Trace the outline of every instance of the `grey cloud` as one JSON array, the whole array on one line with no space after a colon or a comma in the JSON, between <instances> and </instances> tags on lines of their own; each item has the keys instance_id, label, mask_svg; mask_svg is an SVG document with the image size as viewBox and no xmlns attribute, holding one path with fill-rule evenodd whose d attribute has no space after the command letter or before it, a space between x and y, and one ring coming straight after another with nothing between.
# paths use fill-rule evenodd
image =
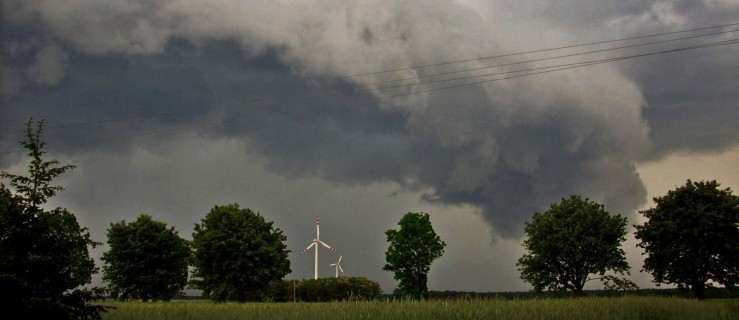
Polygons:
<instances>
[{"instance_id":1,"label":"grey cloud","mask_svg":"<svg viewBox=\"0 0 739 320\"><path fill-rule=\"evenodd\" d=\"M731 56L736 54L738 44L729 46L707 49L701 52L652 60L652 69L648 71L635 68L629 70L639 85L650 90L645 90L645 95L650 106L644 110L644 116L651 126L650 136L655 147L647 158L658 159L672 152L680 151L697 152L720 152L736 145L739 141L736 129L739 125L739 112L736 94L736 89L739 85L739 77L727 70L736 69L736 59Z\"/></svg>"},{"instance_id":2,"label":"grey cloud","mask_svg":"<svg viewBox=\"0 0 739 320\"><path fill-rule=\"evenodd\" d=\"M424 199L432 203L454 205L471 204L481 209L485 219L504 237L518 237L532 213L573 192L607 203L609 210L630 215L647 200L644 188L635 170L635 162L653 154L687 147L692 141L675 142L669 131L691 122L679 113L665 115L661 106L672 106L669 88L659 94L659 77L648 75L649 70L668 71L670 66L608 66L415 95L399 99L383 99L374 81L387 79L387 74L347 79L350 74L488 55L492 52L511 52L527 46L568 43L575 39L598 39L624 28L641 31L671 27L672 20L635 19L645 12L683 17L699 16L706 23L717 9L685 4L633 3L578 6L577 10L545 1L528 1L515 8L511 2L467 5L442 1L370 3L341 2L329 7L303 1L291 7L276 3L169 1L152 5L147 2L126 1L115 4L76 2L67 9L46 1L12 5L37 13L42 24L75 53L70 53L73 64L55 88L4 100L10 105L34 107L15 111L20 115L53 112L48 105L63 103L55 108L72 110L80 105L105 106L83 116L67 114L55 119L101 118L208 106L212 109L93 128L60 131L53 137L61 142L157 129L171 131L152 138L66 148L71 154L99 147L114 153L132 146L156 146L159 139L179 139L176 130L196 128L198 133L211 139L243 139L248 150L262 159L267 170L292 178L320 178L333 183L359 186L377 182L393 182L412 190L425 190ZM736 143L736 134L727 130L716 130L717 148ZM693 98L725 92L696 87ZM726 119L725 100L710 105ZM433 69L404 70L405 75L422 74ZM19 30L37 21L18 21ZM737 77L723 73L727 83L734 83ZM723 57L717 66L730 64L732 59ZM721 73L717 67L703 74ZM735 122L729 116L725 128ZM73 13L82 17L70 22ZM700 121L716 121L708 116Z\"/></svg>"},{"instance_id":3,"label":"grey cloud","mask_svg":"<svg viewBox=\"0 0 739 320\"><path fill-rule=\"evenodd\" d=\"M646 59L640 63L624 63L622 70L643 90L648 106L642 113L650 128L650 137L654 146L644 159L648 161L658 159L674 152L720 152L739 144L739 137L734 129L739 125L735 88L739 85L739 76L727 70L736 69L736 44L731 45L681 53L664 55ZM736 23L735 17L739 10L739 4L734 1L658 1L652 3L650 9L641 14L657 15L657 7L669 8L670 14L675 16L681 30L720 24ZM668 24L657 18L637 22L631 15L611 21L611 28L625 30L629 35L661 32ZM685 43L686 44L736 39L736 32ZM736 25L710 31L723 31L736 30Z\"/></svg>"},{"instance_id":4,"label":"grey cloud","mask_svg":"<svg viewBox=\"0 0 739 320\"><path fill-rule=\"evenodd\" d=\"M2 82L2 86L0 89L0 95L5 96L10 96L14 95L19 91L23 84L23 78L21 73L17 69L5 64L0 64L0 81Z\"/></svg>"},{"instance_id":5,"label":"grey cloud","mask_svg":"<svg viewBox=\"0 0 739 320\"><path fill-rule=\"evenodd\" d=\"M473 127L466 130L477 133L478 141L465 141L454 147L434 145L428 149L439 151L430 154L436 156L443 153L448 160L440 163L437 159L423 163L430 166L421 165L423 172L417 175L421 182L434 186L434 191L425 196L428 201L447 203L471 203L483 208L486 217L500 234L507 237L516 237L522 234L521 226L531 215L567 194L578 193L608 203L610 210L628 214L644 201L645 191L634 171L630 158L640 153L647 129L639 119L638 113L640 98L638 94L632 97L631 105L613 101L601 101L597 104L584 103L578 99L588 100L593 97L567 98L556 95L553 101L534 99L530 102L520 98L509 106L494 99L492 103L482 98L470 98L480 104L477 109L469 105L439 104L430 112L434 118L440 114L451 127L456 128L455 121L471 122ZM607 110L616 107L633 109L631 119L615 120ZM559 91L556 87L541 85L540 90ZM509 109L506 118L500 115L502 109ZM445 117L443 109L448 113L456 113L454 117ZM439 125L439 130L448 130L445 126ZM633 90L626 85L625 91ZM462 134L463 138L474 135ZM435 101L445 101L439 97ZM538 113L529 112L538 109Z\"/></svg>"},{"instance_id":6,"label":"grey cloud","mask_svg":"<svg viewBox=\"0 0 739 320\"><path fill-rule=\"evenodd\" d=\"M26 72L29 79L37 84L45 86L53 86L57 84L61 78L63 78L70 63L67 53L61 48L54 45L53 45L42 48L37 54L34 64L27 68Z\"/></svg>"},{"instance_id":7,"label":"grey cloud","mask_svg":"<svg viewBox=\"0 0 739 320\"><path fill-rule=\"evenodd\" d=\"M147 54L161 51L170 36L168 19L158 19L157 14L161 5L167 2L130 0L118 1L100 1L78 0L60 2L56 1L39 0L23 1L12 0L3 3L3 8L5 12L13 11L8 17L9 23L17 25L25 25L40 22L51 35L74 46L80 51L94 54L117 53Z\"/></svg>"},{"instance_id":8,"label":"grey cloud","mask_svg":"<svg viewBox=\"0 0 739 320\"><path fill-rule=\"evenodd\" d=\"M649 137L653 145L638 161L652 161L676 151L699 152L720 152L736 145L738 138L734 128L739 125L739 118L736 111L736 95L733 91L739 80L734 73L725 71L736 68L736 44L727 46L680 53L661 55L635 61L622 62L617 65L638 87L643 94L647 107L641 111L650 128ZM507 43L516 43L522 34L533 34L532 28L539 29L551 28L565 33L565 39L558 43L580 43L717 25L735 23L739 5L736 1L693 1L689 0L671 1L624 1L604 3L588 2L576 3L531 1L503 1L498 5L505 9L497 17L512 25L515 32L500 34ZM724 35L660 46L661 50L694 44L736 38L736 32ZM555 46L550 41L551 34L547 32L533 37L541 37L541 42ZM704 31L709 32L734 30L734 26ZM531 21L531 28L515 21ZM520 47L523 51L532 47Z\"/></svg>"}]
</instances>

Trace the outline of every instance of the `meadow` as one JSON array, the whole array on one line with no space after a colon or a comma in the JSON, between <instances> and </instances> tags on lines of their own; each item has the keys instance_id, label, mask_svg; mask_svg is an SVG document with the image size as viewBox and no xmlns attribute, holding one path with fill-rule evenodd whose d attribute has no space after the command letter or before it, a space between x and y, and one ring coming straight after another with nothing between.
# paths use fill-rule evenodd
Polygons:
<instances>
[{"instance_id":1,"label":"meadow","mask_svg":"<svg viewBox=\"0 0 739 320\"><path fill-rule=\"evenodd\" d=\"M510 300L498 299L444 300L418 301L372 301L313 303L216 303L206 300L180 300L168 302L128 302L106 301L102 304L116 307L103 315L103 319L276 319L737 319L739 315L739 299L722 299L702 301L675 297L627 297L590 297L578 298L516 299Z\"/></svg>"}]
</instances>

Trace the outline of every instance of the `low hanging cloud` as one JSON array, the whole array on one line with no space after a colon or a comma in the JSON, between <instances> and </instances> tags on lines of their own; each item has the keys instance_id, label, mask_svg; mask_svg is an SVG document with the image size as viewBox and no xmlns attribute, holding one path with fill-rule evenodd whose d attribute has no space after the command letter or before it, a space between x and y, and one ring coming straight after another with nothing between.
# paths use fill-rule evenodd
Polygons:
<instances>
[{"instance_id":1,"label":"low hanging cloud","mask_svg":"<svg viewBox=\"0 0 739 320\"><path fill-rule=\"evenodd\" d=\"M577 193L606 204L609 211L630 215L646 201L646 192L635 169L635 161L688 146L672 146L668 136L673 124L658 127L665 118L660 109L644 109L667 99L648 91L661 76L650 75L640 67L633 70L607 65L446 90L424 92L393 98L385 97L436 88L428 83L388 90L375 83L399 76L412 77L448 70L453 66L411 68L397 72L348 77L360 73L410 67L524 50L537 44L543 47L631 35L612 31L622 29L638 34L662 27L691 27L689 16L707 17L722 8L714 1L695 8L684 3L659 1L645 4L618 4L607 10L585 14L579 24L567 20L569 9L546 1L376 1L296 1L292 2L196 1L108 1L7 1L2 11L14 30L43 30L60 46L41 49L36 56L47 63L32 65L29 77L49 86L59 85L32 99L19 93L3 99L11 105L36 106L16 113L39 114L50 101L69 101L70 114L80 100L93 105L112 105L111 109L99 108L99 117L182 110L210 105L215 108L162 119L150 119L113 129L99 129L100 136L122 130L145 130L149 128L191 128L211 120L219 122L202 133L209 138L242 138L248 149L264 159L267 169L288 177L317 177L339 184L358 185L390 181L424 193L423 200L444 205L473 205L502 237L520 237L524 221L560 198ZM67 131L56 138L71 141L83 138L84 132ZM737 134L724 131L718 149L736 141ZM486 67L491 61L470 61L464 68ZM85 152L86 146L74 146L66 152ZM109 79L94 77L110 69ZM657 64L656 70L668 70L672 66ZM596 26L592 32L582 30L583 25ZM68 88L88 85L88 91ZM644 113L657 115L657 119L646 119ZM496 63L520 61L510 58Z\"/></svg>"},{"instance_id":2,"label":"low hanging cloud","mask_svg":"<svg viewBox=\"0 0 739 320\"><path fill-rule=\"evenodd\" d=\"M69 65L69 59L65 51L57 46L52 45L41 49L37 54L35 63L27 69L27 75L30 80L42 86L54 86L63 78Z\"/></svg>"}]
</instances>

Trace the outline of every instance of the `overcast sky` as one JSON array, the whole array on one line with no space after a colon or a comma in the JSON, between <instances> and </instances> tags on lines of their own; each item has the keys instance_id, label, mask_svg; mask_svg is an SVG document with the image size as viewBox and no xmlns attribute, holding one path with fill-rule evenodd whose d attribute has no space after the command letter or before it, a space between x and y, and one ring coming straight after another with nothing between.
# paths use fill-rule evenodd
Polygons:
<instances>
[{"instance_id":1,"label":"overcast sky","mask_svg":"<svg viewBox=\"0 0 739 320\"><path fill-rule=\"evenodd\" d=\"M340 253L320 252L321 276L334 275L330 266L340 256L347 275L368 277L379 282L387 293L397 286L389 272L384 272L385 230L393 228L404 213L422 211L431 214L435 230L447 244L445 255L433 264L428 284L432 290L504 291L531 289L520 280L514 263L522 255L523 225L536 212L573 193L604 203L608 211L629 217L629 225L642 222L637 211L652 206L651 199L689 180L716 179L724 186L739 189L739 44L724 45L434 91L426 90L490 79L494 77L426 84L432 74L518 63L507 67L458 72L452 78L657 52L739 38L736 25L665 36L483 60L477 58L699 28L739 23L739 0L669 1L426 0L420 1L207 1L185 0L139 1L71 1L7 0L2 2L0 116L0 170L23 174L27 161L17 145L26 119L47 119L48 157L79 166L58 180L67 188L50 205L66 207L103 243L108 225L146 213L177 227L182 236L190 240L193 226L215 205L236 203L259 212L287 234L293 278L311 278L314 257L299 254L314 237L314 218L321 216L322 238ZM625 247L632 270L630 278L643 287L653 287L650 276L640 273L642 259L630 231ZM710 33L715 35L529 63L524 61ZM422 66L464 60L468 62L427 67ZM97 258L108 248L104 246L93 252ZM394 72L349 76L398 69ZM408 77L405 82L383 82Z\"/></svg>"}]
</instances>

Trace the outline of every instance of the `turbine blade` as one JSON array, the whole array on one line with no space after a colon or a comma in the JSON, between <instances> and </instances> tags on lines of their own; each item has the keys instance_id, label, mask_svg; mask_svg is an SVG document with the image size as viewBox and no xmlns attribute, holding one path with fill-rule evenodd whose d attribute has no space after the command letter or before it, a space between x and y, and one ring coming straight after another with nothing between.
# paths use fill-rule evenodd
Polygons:
<instances>
[{"instance_id":1,"label":"turbine blade","mask_svg":"<svg viewBox=\"0 0 739 320\"><path fill-rule=\"evenodd\" d=\"M318 242L319 242L325 247L333 252L336 252L336 249L335 249L322 241L319 240Z\"/></svg>"},{"instance_id":2,"label":"turbine blade","mask_svg":"<svg viewBox=\"0 0 739 320\"><path fill-rule=\"evenodd\" d=\"M303 254L309 250L314 246L316 245L316 242L314 242L306 248L300 253Z\"/></svg>"},{"instance_id":3,"label":"turbine blade","mask_svg":"<svg viewBox=\"0 0 739 320\"><path fill-rule=\"evenodd\" d=\"M339 265L337 263L337 265L339 269L342 274L344 273L343 268Z\"/></svg>"},{"instance_id":4,"label":"turbine blade","mask_svg":"<svg viewBox=\"0 0 739 320\"><path fill-rule=\"evenodd\" d=\"M338 265L335 263L333 264L329 264L329 266L334 266Z\"/></svg>"},{"instance_id":5,"label":"turbine blade","mask_svg":"<svg viewBox=\"0 0 739 320\"><path fill-rule=\"evenodd\" d=\"M339 264L342 258L341 254L337 263L338 264Z\"/></svg>"}]
</instances>

